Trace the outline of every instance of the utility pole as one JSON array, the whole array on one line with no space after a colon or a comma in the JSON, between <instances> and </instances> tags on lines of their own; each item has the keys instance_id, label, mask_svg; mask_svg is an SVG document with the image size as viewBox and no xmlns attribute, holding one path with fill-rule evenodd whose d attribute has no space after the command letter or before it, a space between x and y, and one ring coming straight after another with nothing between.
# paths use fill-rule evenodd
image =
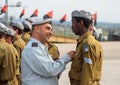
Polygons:
<instances>
[{"instance_id":1,"label":"utility pole","mask_svg":"<svg viewBox=\"0 0 120 85\"><path fill-rule=\"evenodd\" d=\"M8 8L11 7L20 7L21 6L21 2L18 2L14 5L10 5L8 4L8 0L6 0L5 3L7 7L7 9L4 17L5 23L8 27L9 23L8 25Z\"/></svg>"},{"instance_id":2,"label":"utility pole","mask_svg":"<svg viewBox=\"0 0 120 85\"><path fill-rule=\"evenodd\" d=\"M6 0L5 3L7 7L7 8L6 12L4 16L5 23L8 27L8 0Z\"/></svg>"}]
</instances>

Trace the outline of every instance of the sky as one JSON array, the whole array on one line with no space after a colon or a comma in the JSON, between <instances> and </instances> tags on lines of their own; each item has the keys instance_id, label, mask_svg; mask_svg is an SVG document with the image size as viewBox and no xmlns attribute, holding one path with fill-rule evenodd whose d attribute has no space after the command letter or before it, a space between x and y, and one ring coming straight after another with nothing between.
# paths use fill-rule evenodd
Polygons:
<instances>
[{"instance_id":1,"label":"sky","mask_svg":"<svg viewBox=\"0 0 120 85\"><path fill-rule=\"evenodd\" d=\"M17 19L21 13L22 9L25 8L25 15L21 18L26 18L30 17L32 13L33 13L35 9L38 9L38 13L39 13L38 17L42 18L44 14L45 14L52 10L53 12L53 19L56 20L60 20L62 16L63 16L66 12L67 16L66 20L68 21L71 21L71 12L74 10L85 10L91 12L92 14L97 13L97 21L100 22L107 22L116 23L120 23L120 7L119 3L120 5L120 0L8 0L8 4L10 5L13 4L13 5L18 2L21 2L22 6L20 7L9 7L9 16L15 16ZM5 4L5 0L0 0L0 7L1 7ZM4 16L3 14L2 16Z\"/></svg>"}]
</instances>

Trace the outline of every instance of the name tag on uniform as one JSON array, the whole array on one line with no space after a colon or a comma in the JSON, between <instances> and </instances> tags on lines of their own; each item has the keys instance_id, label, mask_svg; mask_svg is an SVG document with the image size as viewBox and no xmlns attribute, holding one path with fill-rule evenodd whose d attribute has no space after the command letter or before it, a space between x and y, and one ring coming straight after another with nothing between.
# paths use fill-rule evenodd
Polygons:
<instances>
[{"instance_id":1,"label":"name tag on uniform","mask_svg":"<svg viewBox=\"0 0 120 85\"><path fill-rule=\"evenodd\" d=\"M84 58L84 62L90 64L92 64L92 60L89 58Z\"/></svg>"}]
</instances>

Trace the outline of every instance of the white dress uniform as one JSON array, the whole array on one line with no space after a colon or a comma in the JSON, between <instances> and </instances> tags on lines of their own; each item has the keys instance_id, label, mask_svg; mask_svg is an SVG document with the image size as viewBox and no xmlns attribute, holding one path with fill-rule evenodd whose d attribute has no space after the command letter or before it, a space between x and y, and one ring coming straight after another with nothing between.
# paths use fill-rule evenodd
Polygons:
<instances>
[{"instance_id":1,"label":"white dress uniform","mask_svg":"<svg viewBox=\"0 0 120 85\"><path fill-rule=\"evenodd\" d=\"M22 52L21 64L22 80L22 85L58 85L58 80L57 75L62 72L65 68L66 65L71 59L68 54L66 54L61 58L59 60L53 61L51 58L51 57L48 52L48 48L40 42L37 40L31 37L30 40Z\"/></svg>"}]
</instances>

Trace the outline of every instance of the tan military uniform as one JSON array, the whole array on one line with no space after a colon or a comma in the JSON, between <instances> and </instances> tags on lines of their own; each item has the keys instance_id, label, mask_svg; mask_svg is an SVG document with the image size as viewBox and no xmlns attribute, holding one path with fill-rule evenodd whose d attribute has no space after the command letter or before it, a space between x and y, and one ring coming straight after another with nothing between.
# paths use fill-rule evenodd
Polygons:
<instances>
[{"instance_id":1,"label":"tan military uniform","mask_svg":"<svg viewBox=\"0 0 120 85\"><path fill-rule=\"evenodd\" d=\"M58 60L59 58L59 54L60 56L58 48L56 47L57 46L49 42L48 45L49 43L48 51L51 56L53 60Z\"/></svg>"},{"instance_id":2,"label":"tan military uniform","mask_svg":"<svg viewBox=\"0 0 120 85\"><path fill-rule=\"evenodd\" d=\"M21 56L21 53L26 44L25 43L22 39L20 35L17 35L17 37L14 41L13 45L17 50L20 56Z\"/></svg>"},{"instance_id":3,"label":"tan military uniform","mask_svg":"<svg viewBox=\"0 0 120 85\"><path fill-rule=\"evenodd\" d=\"M22 38L26 43L26 45L29 40L30 38L30 33L28 32L24 32L22 36Z\"/></svg>"},{"instance_id":4,"label":"tan military uniform","mask_svg":"<svg viewBox=\"0 0 120 85\"><path fill-rule=\"evenodd\" d=\"M102 59L103 57L102 52L102 48L99 42L93 37L91 32L88 32L86 33L80 37L80 40L79 38L78 43L76 49L75 57L73 61L72 62L71 69L69 73L69 74L71 85L99 85L99 81L101 77L102 63Z\"/></svg>"},{"instance_id":5,"label":"tan military uniform","mask_svg":"<svg viewBox=\"0 0 120 85\"><path fill-rule=\"evenodd\" d=\"M17 75L18 76L20 76L20 61L19 63L20 59L19 60L20 57L17 50L13 47L13 44L11 44L12 49L13 48L15 56L15 61L16 59L15 63L16 61L16 70L15 74L16 74L13 80L13 85L18 85ZM12 85L12 84L11 83L11 85Z\"/></svg>"},{"instance_id":6,"label":"tan military uniform","mask_svg":"<svg viewBox=\"0 0 120 85\"><path fill-rule=\"evenodd\" d=\"M16 49L17 50L20 57L18 63L19 61L19 66L18 64L19 68L19 72L21 73L20 69L20 65L19 67L21 60L20 62L21 58L21 53L26 44L25 43L22 39L20 35L17 35L17 37L14 42L13 45ZM17 76L19 84L20 85L21 85L20 81L21 83L21 74ZM19 74L19 73L18 72L18 74Z\"/></svg>"},{"instance_id":7,"label":"tan military uniform","mask_svg":"<svg viewBox=\"0 0 120 85\"><path fill-rule=\"evenodd\" d=\"M14 84L10 81L14 79L16 67L15 59L14 52L11 46L7 43L6 43L4 39L0 39L0 85L12 85Z\"/></svg>"}]
</instances>

